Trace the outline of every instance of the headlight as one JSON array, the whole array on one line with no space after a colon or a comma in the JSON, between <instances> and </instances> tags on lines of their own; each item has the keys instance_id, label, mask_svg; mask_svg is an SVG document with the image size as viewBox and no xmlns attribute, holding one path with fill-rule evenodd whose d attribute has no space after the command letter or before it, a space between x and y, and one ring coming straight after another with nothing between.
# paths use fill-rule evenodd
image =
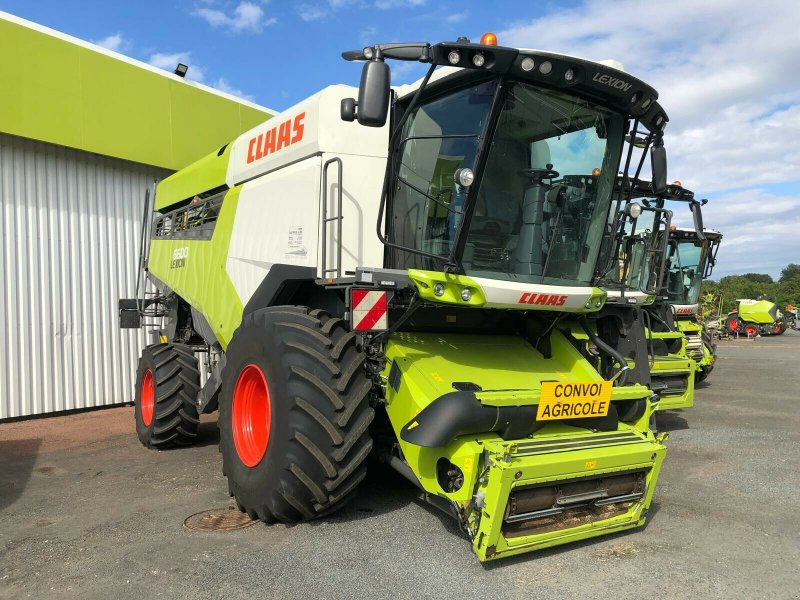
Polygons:
<instances>
[{"instance_id":1,"label":"headlight","mask_svg":"<svg viewBox=\"0 0 800 600\"><path fill-rule=\"evenodd\" d=\"M461 168L456 170L454 174L454 179L456 183L463 187L469 187L473 183L474 179L474 174L472 170L468 168Z\"/></svg>"},{"instance_id":2,"label":"headlight","mask_svg":"<svg viewBox=\"0 0 800 600\"><path fill-rule=\"evenodd\" d=\"M468 302L472 297L472 293L470 289L468 288L463 288L461 292L461 297L463 301Z\"/></svg>"},{"instance_id":3,"label":"headlight","mask_svg":"<svg viewBox=\"0 0 800 600\"><path fill-rule=\"evenodd\" d=\"M625 211L628 216L634 219L636 219L641 215L642 211L642 206L637 203L628 203L625 208Z\"/></svg>"},{"instance_id":4,"label":"headlight","mask_svg":"<svg viewBox=\"0 0 800 600\"><path fill-rule=\"evenodd\" d=\"M436 296L439 297L443 296L444 292L445 292L445 288L444 284L440 283L436 283L433 287L433 291Z\"/></svg>"}]
</instances>

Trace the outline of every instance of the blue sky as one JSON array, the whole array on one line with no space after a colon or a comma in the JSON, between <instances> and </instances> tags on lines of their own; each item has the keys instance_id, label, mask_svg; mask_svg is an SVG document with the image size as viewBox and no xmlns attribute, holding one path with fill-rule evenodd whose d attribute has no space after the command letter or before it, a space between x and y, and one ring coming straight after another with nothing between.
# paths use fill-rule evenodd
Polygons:
<instances>
[{"instance_id":1,"label":"blue sky","mask_svg":"<svg viewBox=\"0 0 800 600\"><path fill-rule=\"evenodd\" d=\"M598 60L612 58L622 61L628 71L656 86L671 118L666 140L670 159L670 176L709 200L705 223L725 233L715 277L750 271L776 274L789 262L800 263L800 95L800 34L800 10L794 0L759 0L756 9L750 0L678 0L646 2L639 0L503 1L457 2L426 0L197 0L124 2L103 0L0 0L0 9L171 71L179 60L190 65L189 77L280 111L331 83L358 83L359 67L341 60L340 52L370 43L397 41L443 41L464 35L477 40L484 31L496 31L501 44L558 51ZM422 67L404 64L393 71L393 83L408 83L423 73Z\"/></svg>"}]
</instances>

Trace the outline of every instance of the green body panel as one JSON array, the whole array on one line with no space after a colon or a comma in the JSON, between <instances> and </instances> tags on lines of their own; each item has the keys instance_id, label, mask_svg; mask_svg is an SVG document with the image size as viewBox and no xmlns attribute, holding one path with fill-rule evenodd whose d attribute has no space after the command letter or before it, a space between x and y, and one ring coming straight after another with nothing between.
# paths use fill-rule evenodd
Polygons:
<instances>
[{"instance_id":1,"label":"green body panel","mask_svg":"<svg viewBox=\"0 0 800 600\"><path fill-rule=\"evenodd\" d=\"M165 72L155 72L147 65L126 61L0 17L0 80L8 84L8 90L0 96L0 132L173 170L180 169L272 116L270 112L249 102L224 96Z\"/></svg>"},{"instance_id":2,"label":"green body panel","mask_svg":"<svg viewBox=\"0 0 800 600\"><path fill-rule=\"evenodd\" d=\"M569 425L569 420L549 422L526 439L504 441L495 433L462 436L439 448L421 447L401 440L400 431L430 403L453 390L453 382L473 382L483 389L475 394L485 404L495 406L532 405L538 403L542 381L602 381L601 377L559 330L551 334L551 357L547 358L524 340L516 336L419 333L395 333L386 344L386 367L382 375L386 385L387 412L404 458L426 491L456 503L468 522L474 539L473 548L482 561L547 547L642 525L666 450L654 437L648 426L652 406L633 424L619 423L618 432L631 434L625 443L593 441L595 436L607 435ZM646 497L633 504L625 514L567 529L506 539L502 534L503 514L511 489L517 486L638 468L649 469ZM453 493L444 492L437 479L437 460L446 458L464 472L464 485ZM551 452L527 453L517 450L517 443L551 441L556 444L577 438L593 446L589 449L560 448ZM649 398L649 388L635 385L612 388L612 400ZM394 361L402 373L397 390L387 383ZM486 502L482 508L475 508L474 494L485 496Z\"/></svg>"},{"instance_id":3,"label":"green body panel","mask_svg":"<svg viewBox=\"0 0 800 600\"><path fill-rule=\"evenodd\" d=\"M418 291L420 297L425 301L463 306L480 307L487 305L487 299L485 293L480 284L468 276L434 271L428 271L416 269L409 269L408 274ZM596 287L589 288L591 295L588 308L584 306L576 309L568 309L558 306L527 304L522 304L503 307L506 309L555 311L560 312L567 311L577 313L591 313L601 310L606 300L606 292ZM461 293L464 288L470 289L471 297L468 301L463 300ZM436 284L441 284L443 290L441 295L437 296L434 291Z\"/></svg>"},{"instance_id":4,"label":"green body panel","mask_svg":"<svg viewBox=\"0 0 800 600\"><path fill-rule=\"evenodd\" d=\"M232 145L228 143L221 155L217 149L204 157L161 181L158 185L154 209L161 212L175 204L201 193L218 188L225 185L227 169Z\"/></svg>"},{"instance_id":5,"label":"green body panel","mask_svg":"<svg viewBox=\"0 0 800 600\"><path fill-rule=\"evenodd\" d=\"M690 408L694 403L694 382L695 362L684 356L669 355L665 356L656 356L652 362L650 371L651 377L666 376L686 377L686 389L681 393L663 393L658 404L658 410L666 410Z\"/></svg>"},{"instance_id":6,"label":"green body panel","mask_svg":"<svg viewBox=\"0 0 800 600\"><path fill-rule=\"evenodd\" d=\"M686 353L686 340L684 335L681 331L665 332L652 332L648 330L645 335L652 336L652 340L680 340L680 347L676 352L664 355L650 356L650 370L651 378L668 377L685 377L687 381L685 389L680 393L670 392L662 394L657 408L661 410L689 408L693 406L694 386L694 373L697 369L696 364Z\"/></svg>"},{"instance_id":7,"label":"green body panel","mask_svg":"<svg viewBox=\"0 0 800 600\"><path fill-rule=\"evenodd\" d=\"M467 276L441 272L427 271L416 269L408 269L408 275L416 287L421 298L430 302L453 304L464 306L479 307L486 304L486 299L482 288L473 280ZM468 301L464 301L461 295L463 289L469 289L471 296ZM442 295L438 296L434 293L434 289L437 284L441 284L443 291Z\"/></svg>"},{"instance_id":8,"label":"green body panel","mask_svg":"<svg viewBox=\"0 0 800 600\"><path fill-rule=\"evenodd\" d=\"M203 240L163 238L154 237L151 242L149 261L149 272L164 283L205 316L224 350L242 319L243 306L226 271L226 260L241 186L227 191L211 240ZM173 262L174 251L185 248L189 250L184 260L178 267Z\"/></svg>"},{"instance_id":9,"label":"green body panel","mask_svg":"<svg viewBox=\"0 0 800 600\"><path fill-rule=\"evenodd\" d=\"M667 448L654 439L645 423L638 429L621 423L619 432L631 432L636 441L579 449L551 450L546 453L527 455L514 443L495 441L484 443L481 447L488 452L489 467L485 477L486 483L478 485L478 493L485 493L485 506L473 516L478 528L473 539L473 549L481 561L505 557L587 539L644 525ZM595 476L638 469L647 470L645 494L640 500L630 503L628 509L622 514L555 531L512 537L502 535L503 513L507 506L509 495L515 488L591 475ZM584 436L573 431L553 431L548 434L535 434L535 440L566 444L567 439L572 444L578 435L588 447L594 434Z\"/></svg>"},{"instance_id":10,"label":"green body panel","mask_svg":"<svg viewBox=\"0 0 800 600\"><path fill-rule=\"evenodd\" d=\"M743 321L769 325L774 324L775 318L769 313L776 310L776 306L773 302L762 300L751 304L747 304L739 303L738 308L739 316Z\"/></svg>"}]
</instances>

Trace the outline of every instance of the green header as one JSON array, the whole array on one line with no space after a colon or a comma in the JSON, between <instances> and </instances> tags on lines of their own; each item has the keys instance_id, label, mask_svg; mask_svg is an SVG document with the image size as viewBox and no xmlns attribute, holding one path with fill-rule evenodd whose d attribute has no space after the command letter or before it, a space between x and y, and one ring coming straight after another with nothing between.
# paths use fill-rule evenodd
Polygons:
<instances>
[{"instance_id":1,"label":"green header","mask_svg":"<svg viewBox=\"0 0 800 600\"><path fill-rule=\"evenodd\" d=\"M177 170L218 149L241 133L270 118L270 112L203 89L166 73L162 74L84 46L0 17L0 81L4 82L4 92L0 97L0 132L47 142L173 170Z\"/></svg>"}]
</instances>

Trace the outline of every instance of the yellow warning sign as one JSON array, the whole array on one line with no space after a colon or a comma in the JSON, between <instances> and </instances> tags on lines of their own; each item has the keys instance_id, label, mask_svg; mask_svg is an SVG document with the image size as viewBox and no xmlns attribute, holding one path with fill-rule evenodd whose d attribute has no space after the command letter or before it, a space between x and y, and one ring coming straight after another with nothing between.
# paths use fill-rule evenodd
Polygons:
<instances>
[{"instance_id":1,"label":"yellow warning sign","mask_svg":"<svg viewBox=\"0 0 800 600\"><path fill-rule=\"evenodd\" d=\"M536 421L555 420L606 416L609 409L613 382L608 381L592 382L543 382L541 386L541 396L537 411Z\"/></svg>"}]
</instances>

